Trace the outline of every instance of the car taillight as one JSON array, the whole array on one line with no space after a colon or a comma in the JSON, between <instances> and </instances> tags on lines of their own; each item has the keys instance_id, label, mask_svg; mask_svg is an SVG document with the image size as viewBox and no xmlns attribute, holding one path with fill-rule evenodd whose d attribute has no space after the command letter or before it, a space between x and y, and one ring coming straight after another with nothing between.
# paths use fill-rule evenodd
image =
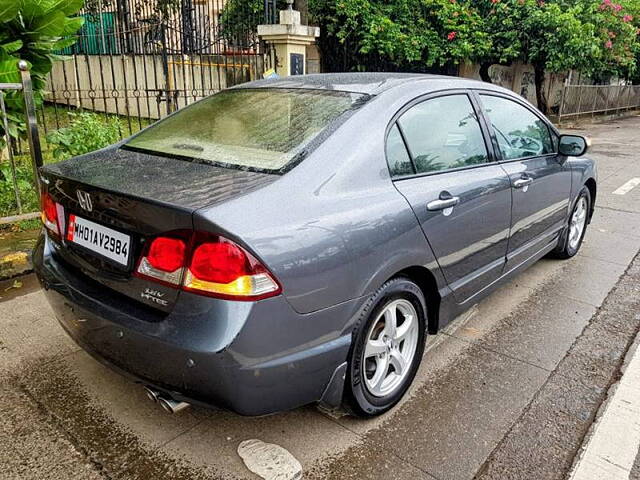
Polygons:
<instances>
[{"instance_id":1,"label":"car taillight","mask_svg":"<svg viewBox=\"0 0 640 480\"><path fill-rule=\"evenodd\" d=\"M250 253L237 244L223 237L197 233L190 241L179 238L164 236L153 239L144 252L138 264L136 276L159 282L198 294L234 300L257 300L280 294L281 287L267 269ZM189 255L189 244L192 249Z\"/></svg>"},{"instance_id":2,"label":"car taillight","mask_svg":"<svg viewBox=\"0 0 640 480\"><path fill-rule=\"evenodd\" d=\"M179 238L165 237L157 237L151 243L146 251L141 258L137 270L138 275L175 286L180 285L182 280L186 258L187 245L185 241Z\"/></svg>"},{"instance_id":3,"label":"car taillight","mask_svg":"<svg viewBox=\"0 0 640 480\"><path fill-rule=\"evenodd\" d=\"M43 224L48 230L57 235L60 235L58 224L58 217L57 208L56 204L51 197L48 192L44 191L41 195L41 219Z\"/></svg>"},{"instance_id":4,"label":"car taillight","mask_svg":"<svg viewBox=\"0 0 640 480\"><path fill-rule=\"evenodd\" d=\"M190 264L185 274L184 289L197 293L224 298L254 300L269 297L280 293L280 287L273 277L259 261L243 248L231 241L222 237L196 244L191 259Z\"/></svg>"}]
</instances>

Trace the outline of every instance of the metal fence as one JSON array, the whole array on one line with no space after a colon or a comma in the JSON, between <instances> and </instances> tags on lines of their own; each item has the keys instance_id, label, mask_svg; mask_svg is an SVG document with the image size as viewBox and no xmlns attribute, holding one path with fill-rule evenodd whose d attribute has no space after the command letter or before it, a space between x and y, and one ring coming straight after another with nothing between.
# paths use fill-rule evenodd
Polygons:
<instances>
[{"instance_id":1,"label":"metal fence","mask_svg":"<svg viewBox=\"0 0 640 480\"><path fill-rule=\"evenodd\" d=\"M38 165L52 160L52 152L46 140L48 133L69 125L72 120L68 113L91 111L105 117L116 118L120 137L125 137L180 108L225 88L261 77L263 72L274 65L275 55L257 36L257 24L277 22L278 7L282 7L282 0L264 0L256 10L255 3L242 0L85 0L83 9L79 13L85 21L74 45L56 53L67 56L66 60L55 62L47 80L44 103L34 106L29 79L28 88L22 84L0 84L1 130L7 131L6 96L22 93L28 101L29 145L19 136L15 139L0 136L0 179L4 197L0 223L34 216L24 212L37 209L38 189L26 188L38 180L25 167L31 159ZM8 208L7 198L13 194L15 201ZM41 148L37 125L43 138Z\"/></svg>"},{"instance_id":2,"label":"metal fence","mask_svg":"<svg viewBox=\"0 0 640 480\"><path fill-rule=\"evenodd\" d=\"M251 2L224 0L87 0L79 14L86 19L76 44L60 52L70 57L67 61L57 62L48 78L46 103L39 115L44 132L64 126L68 111L83 109L122 117L121 136L129 135L152 121L163 117L179 108L225 88L261 77L273 57L259 40L255 29L258 23L276 23L276 0L265 0L262 10L254 11Z\"/></svg>"},{"instance_id":3,"label":"metal fence","mask_svg":"<svg viewBox=\"0 0 640 480\"><path fill-rule=\"evenodd\" d=\"M2 124L3 136L0 137L2 146L2 154L0 154L0 166L8 164L8 170L0 170L0 180L4 181L6 186L11 186L15 204L9 207L9 212L17 215L0 216L0 224L11 223L16 221L34 218L38 216L37 212L24 212L22 197L27 193L19 184L18 168L25 165L19 165L14 155L21 152L22 147L15 142L9 132L9 121L5 99L7 95L21 95L25 108L25 124L29 147L31 168L28 176L29 180L26 184L37 199L40 193L39 178L36 172L43 162L39 135L36 118L36 114L31 79L26 62L20 61L16 67L20 70L21 78L21 83L0 83L0 120Z\"/></svg>"},{"instance_id":4,"label":"metal fence","mask_svg":"<svg viewBox=\"0 0 640 480\"><path fill-rule=\"evenodd\" d=\"M640 86L630 85L565 85L563 89L561 103L558 118L560 122L564 118L582 116L580 115L615 114L620 113L628 110L640 108Z\"/></svg>"}]
</instances>

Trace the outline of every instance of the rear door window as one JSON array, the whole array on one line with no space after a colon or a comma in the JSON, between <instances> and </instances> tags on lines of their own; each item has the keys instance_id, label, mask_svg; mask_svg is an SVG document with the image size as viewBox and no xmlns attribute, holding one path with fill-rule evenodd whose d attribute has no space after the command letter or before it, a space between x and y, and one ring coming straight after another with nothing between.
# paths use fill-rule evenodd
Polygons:
<instances>
[{"instance_id":1,"label":"rear door window","mask_svg":"<svg viewBox=\"0 0 640 480\"><path fill-rule=\"evenodd\" d=\"M386 144L386 154L391 176L401 176L415 173L412 163L404 142L397 125L395 123L389 132Z\"/></svg>"},{"instance_id":2,"label":"rear door window","mask_svg":"<svg viewBox=\"0 0 640 480\"><path fill-rule=\"evenodd\" d=\"M410 150L417 173L436 172L482 164L488 162L488 153L478 119L469 97L465 94L456 94L429 99L407 110L400 118L398 122Z\"/></svg>"},{"instance_id":3,"label":"rear door window","mask_svg":"<svg viewBox=\"0 0 640 480\"><path fill-rule=\"evenodd\" d=\"M125 147L156 154L183 157L225 166L275 173L285 171L289 165L303 157L311 143L333 122L346 112L363 104L369 97L365 95L339 91L292 89L275 89L241 89L224 91L196 103L161 121L132 138Z\"/></svg>"}]
</instances>

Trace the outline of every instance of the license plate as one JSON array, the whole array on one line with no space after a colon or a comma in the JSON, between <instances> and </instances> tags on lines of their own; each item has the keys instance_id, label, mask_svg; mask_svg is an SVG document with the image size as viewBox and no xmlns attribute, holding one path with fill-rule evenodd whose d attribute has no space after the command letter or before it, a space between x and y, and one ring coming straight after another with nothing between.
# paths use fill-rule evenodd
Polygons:
<instances>
[{"instance_id":1,"label":"license plate","mask_svg":"<svg viewBox=\"0 0 640 480\"><path fill-rule=\"evenodd\" d=\"M113 261L123 266L127 266L129 262L130 240L130 236L72 214L69 217L69 224L66 239L70 242L79 245Z\"/></svg>"}]
</instances>

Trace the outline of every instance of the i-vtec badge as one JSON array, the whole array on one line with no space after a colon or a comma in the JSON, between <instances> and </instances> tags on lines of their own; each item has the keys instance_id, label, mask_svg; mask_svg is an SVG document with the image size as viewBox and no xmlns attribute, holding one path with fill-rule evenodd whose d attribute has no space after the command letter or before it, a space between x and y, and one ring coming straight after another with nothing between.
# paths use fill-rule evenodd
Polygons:
<instances>
[{"instance_id":1,"label":"i-vtec badge","mask_svg":"<svg viewBox=\"0 0 640 480\"><path fill-rule=\"evenodd\" d=\"M91 196L86 192L82 190L77 190L76 194L77 194L78 201L82 209L83 209L88 212L92 212L92 203Z\"/></svg>"},{"instance_id":2,"label":"i-vtec badge","mask_svg":"<svg viewBox=\"0 0 640 480\"><path fill-rule=\"evenodd\" d=\"M141 293L141 298L148 300L160 305L164 306L168 306L168 301L164 300L163 298L165 294L157 290L152 289L148 288L144 288L146 289Z\"/></svg>"}]
</instances>

